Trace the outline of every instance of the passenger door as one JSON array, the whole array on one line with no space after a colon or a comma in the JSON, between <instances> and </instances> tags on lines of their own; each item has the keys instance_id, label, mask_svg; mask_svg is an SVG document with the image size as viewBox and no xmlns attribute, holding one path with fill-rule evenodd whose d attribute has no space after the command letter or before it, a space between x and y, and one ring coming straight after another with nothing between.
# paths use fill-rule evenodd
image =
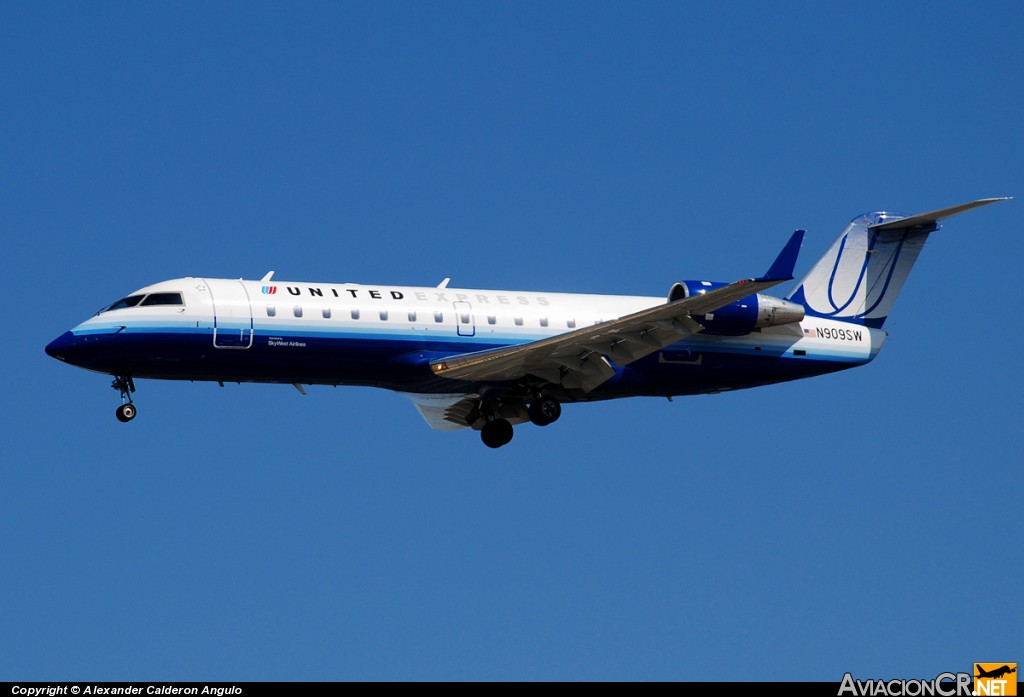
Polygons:
<instances>
[{"instance_id":1,"label":"passenger door","mask_svg":"<svg viewBox=\"0 0 1024 697\"><path fill-rule=\"evenodd\" d=\"M251 306L247 291L242 281L228 280L208 280L207 284L210 290L214 311L213 347L224 349L249 349L253 342L253 320Z\"/></svg>"}]
</instances>

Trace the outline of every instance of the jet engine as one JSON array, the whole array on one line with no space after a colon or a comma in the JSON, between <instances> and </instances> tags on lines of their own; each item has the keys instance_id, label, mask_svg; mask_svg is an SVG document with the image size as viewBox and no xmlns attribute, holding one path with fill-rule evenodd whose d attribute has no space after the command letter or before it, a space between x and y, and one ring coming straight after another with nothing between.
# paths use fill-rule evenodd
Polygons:
<instances>
[{"instance_id":1,"label":"jet engine","mask_svg":"<svg viewBox=\"0 0 1024 697\"><path fill-rule=\"evenodd\" d=\"M786 300L762 294L753 294L703 315L692 315L693 318L705 327L703 334L734 336L745 335L756 329L800 322L805 315L803 306ZM705 281L682 281L674 284L668 293L668 302L672 302L703 293L728 284Z\"/></svg>"}]
</instances>

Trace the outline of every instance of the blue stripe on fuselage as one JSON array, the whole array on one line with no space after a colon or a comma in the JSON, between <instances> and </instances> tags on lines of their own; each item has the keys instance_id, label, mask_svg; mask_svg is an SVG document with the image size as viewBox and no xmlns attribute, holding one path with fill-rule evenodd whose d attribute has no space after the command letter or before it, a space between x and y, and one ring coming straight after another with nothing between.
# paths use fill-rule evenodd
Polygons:
<instances>
[{"instance_id":1,"label":"blue stripe on fuselage","mask_svg":"<svg viewBox=\"0 0 1024 697\"><path fill-rule=\"evenodd\" d=\"M531 342L549 334L478 333L473 337L457 337L444 331L415 331L404 328L350 329L288 325L257 325L251 349L213 347L211 328L153 322L76 329L74 357L67 361L92 370L141 378L364 385L414 392L449 392L472 389L471 384L434 377L429 362L452 355ZM864 355L838 349L797 357L791 353L795 338L754 335L732 338L696 336L665 349L689 353L693 360L663 362L658 351L625 367L614 377L586 397L593 399L632 395L684 395L750 387L836 371L866 362Z\"/></svg>"}]
</instances>

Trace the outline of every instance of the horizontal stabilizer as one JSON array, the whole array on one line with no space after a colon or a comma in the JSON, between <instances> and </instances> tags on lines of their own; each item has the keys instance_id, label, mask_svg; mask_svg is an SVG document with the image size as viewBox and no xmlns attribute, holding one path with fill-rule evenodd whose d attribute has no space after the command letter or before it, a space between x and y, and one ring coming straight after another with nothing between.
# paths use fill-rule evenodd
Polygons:
<instances>
[{"instance_id":1,"label":"horizontal stabilizer","mask_svg":"<svg viewBox=\"0 0 1024 697\"><path fill-rule=\"evenodd\" d=\"M881 211L864 214L853 219L828 251L815 264L786 299L804 306L806 315L848 322L880 329L888 317L896 299L930 234L939 229L939 221L1007 198L988 198L910 216L901 216Z\"/></svg>"},{"instance_id":2,"label":"horizontal stabilizer","mask_svg":"<svg viewBox=\"0 0 1024 697\"><path fill-rule=\"evenodd\" d=\"M931 225L943 220L979 207L1002 201L1009 200L1009 196L1000 198L990 198L977 200L972 202L893 220L875 224L868 226L872 230L884 230L901 229Z\"/></svg>"}]
</instances>

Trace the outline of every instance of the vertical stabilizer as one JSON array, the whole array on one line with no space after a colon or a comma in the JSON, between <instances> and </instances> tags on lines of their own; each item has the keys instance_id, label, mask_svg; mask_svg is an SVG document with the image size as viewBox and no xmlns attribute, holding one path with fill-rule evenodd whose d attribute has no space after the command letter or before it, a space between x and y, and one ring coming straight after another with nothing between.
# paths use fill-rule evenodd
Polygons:
<instances>
[{"instance_id":1,"label":"vertical stabilizer","mask_svg":"<svg viewBox=\"0 0 1024 697\"><path fill-rule=\"evenodd\" d=\"M787 299L804 306L806 315L840 320L880 328L888 317L899 293L930 234L939 229L939 221L974 208L1007 199L992 198L912 216L903 216L882 212L869 213L855 218L826 253L801 280Z\"/></svg>"}]
</instances>

